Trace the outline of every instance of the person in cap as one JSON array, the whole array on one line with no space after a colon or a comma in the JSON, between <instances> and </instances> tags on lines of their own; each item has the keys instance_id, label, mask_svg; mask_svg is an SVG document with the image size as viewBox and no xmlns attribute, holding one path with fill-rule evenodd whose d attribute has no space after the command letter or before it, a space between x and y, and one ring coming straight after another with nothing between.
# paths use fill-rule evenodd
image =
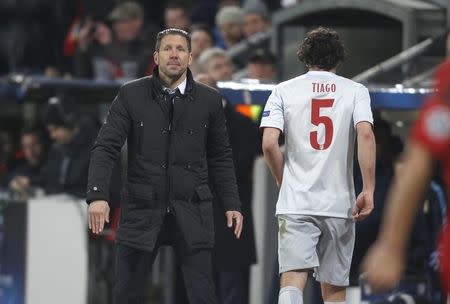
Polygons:
<instances>
[{"instance_id":1,"label":"person in cap","mask_svg":"<svg viewBox=\"0 0 450 304\"><path fill-rule=\"evenodd\" d=\"M268 11L266 5L258 0L254 1L255 0L251 0L246 2L243 8L243 32L245 37L249 37L257 33L266 32L271 27L271 23Z\"/></svg>"},{"instance_id":2,"label":"person in cap","mask_svg":"<svg viewBox=\"0 0 450 304\"><path fill-rule=\"evenodd\" d=\"M249 78L261 80L259 81L263 82L271 82L275 81L277 72L275 56L267 50L259 49L251 55L247 64L247 69Z\"/></svg>"},{"instance_id":3,"label":"person in cap","mask_svg":"<svg viewBox=\"0 0 450 304\"><path fill-rule=\"evenodd\" d=\"M129 1L127 2L119 3L111 12L107 17L111 23L111 29L104 23L99 21L95 22L87 20L85 25L80 32L79 44L75 60L75 72L76 76L86 78L93 78L97 80L115 80L124 81L133 79L147 75L151 72L153 65L151 51L148 46L154 44L154 34L157 30L153 24L145 24L145 18L142 6L135 2Z\"/></svg>"},{"instance_id":4,"label":"person in cap","mask_svg":"<svg viewBox=\"0 0 450 304\"><path fill-rule=\"evenodd\" d=\"M238 43L242 39L243 33L242 34L243 26L243 13L241 8L237 6L226 6L221 8L218 12L216 16L216 24L224 41L224 48L228 49Z\"/></svg>"},{"instance_id":5,"label":"person in cap","mask_svg":"<svg viewBox=\"0 0 450 304\"><path fill-rule=\"evenodd\" d=\"M43 121L50 138L53 142L41 171L41 175L36 183L43 188L47 194L66 193L74 195L78 197L84 197L85 192L84 190L87 184L87 176L90 153L90 149L94 142L97 130L93 121L89 118L80 114L77 108L75 101L67 95L59 95L49 99L43 111Z\"/></svg>"},{"instance_id":6,"label":"person in cap","mask_svg":"<svg viewBox=\"0 0 450 304\"><path fill-rule=\"evenodd\" d=\"M277 75L276 60L274 55L269 51L265 49L258 49L251 53L246 65L245 69L239 71L233 74L233 79L238 81L245 79L255 79L262 83L270 83L275 81Z\"/></svg>"}]
</instances>

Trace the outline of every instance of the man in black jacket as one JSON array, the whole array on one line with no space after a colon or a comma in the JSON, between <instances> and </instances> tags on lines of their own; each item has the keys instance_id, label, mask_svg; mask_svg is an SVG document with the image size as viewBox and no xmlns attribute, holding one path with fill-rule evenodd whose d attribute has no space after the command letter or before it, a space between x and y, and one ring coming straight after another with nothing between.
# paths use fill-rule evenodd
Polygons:
<instances>
[{"instance_id":1,"label":"man in black jacket","mask_svg":"<svg viewBox=\"0 0 450 304\"><path fill-rule=\"evenodd\" d=\"M223 201L225 207L228 227L234 226L234 233L239 239L243 220L241 213L231 150L227 134L221 96L218 92L194 81L188 67L192 59L189 34L179 29L169 29L158 33L154 55L157 66L152 77L146 77L128 83L122 86L112 105L92 151L88 182L89 224L94 233L100 233L108 216L108 183L112 167L126 138L128 146L128 174L124 194L126 199L117 234L117 250L115 303L144 303L148 275L159 246L168 244L173 246L185 280L190 303L216 303L212 278L211 261L211 251L214 241L212 194L207 182L212 181L216 193Z\"/></svg>"}]
</instances>

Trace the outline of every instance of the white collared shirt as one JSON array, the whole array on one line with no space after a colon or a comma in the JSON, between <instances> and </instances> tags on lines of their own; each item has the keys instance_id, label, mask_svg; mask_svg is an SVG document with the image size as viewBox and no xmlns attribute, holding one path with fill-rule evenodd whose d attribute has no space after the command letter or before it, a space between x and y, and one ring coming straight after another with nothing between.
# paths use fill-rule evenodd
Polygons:
<instances>
[{"instance_id":1,"label":"white collared shirt","mask_svg":"<svg viewBox=\"0 0 450 304\"><path fill-rule=\"evenodd\" d=\"M164 87L164 91L168 90L169 91L176 91L177 88L179 90L181 94L184 94L185 92L186 87L187 83L187 77L185 77L185 78L175 89L171 89L166 87Z\"/></svg>"}]
</instances>

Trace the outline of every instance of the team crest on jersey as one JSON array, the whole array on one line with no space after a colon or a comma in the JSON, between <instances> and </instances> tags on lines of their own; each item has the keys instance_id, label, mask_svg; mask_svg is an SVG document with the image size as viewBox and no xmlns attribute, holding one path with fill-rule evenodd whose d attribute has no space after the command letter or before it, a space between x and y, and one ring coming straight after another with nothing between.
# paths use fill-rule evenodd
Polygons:
<instances>
[{"instance_id":1,"label":"team crest on jersey","mask_svg":"<svg viewBox=\"0 0 450 304\"><path fill-rule=\"evenodd\" d=\"M270 111L264 111L263 110L262 117L268 117L270 115Z\"/></svg>"},{"instance_id":2,"label":"team crest on jersey","mask_svg":"<svg viewBox=\"0 0 450 304\"><path fill-rule=\"evenodd\" d=\"M439 106L433 109L432 109L425 119L425 125L424 123L426 133L432 138L439 141L446 140L450 138L450 108L443 106Z\"/></svg>"}]
</instances>

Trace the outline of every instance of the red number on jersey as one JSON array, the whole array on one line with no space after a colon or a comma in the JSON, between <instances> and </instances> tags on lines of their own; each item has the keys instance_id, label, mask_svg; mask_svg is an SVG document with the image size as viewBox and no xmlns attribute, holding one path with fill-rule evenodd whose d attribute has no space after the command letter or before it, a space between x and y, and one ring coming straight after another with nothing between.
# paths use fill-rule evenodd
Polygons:
<instances>
[{"instance_id":1,"label":"red number on jersey","mask_svg":"<svg viewBox=\"0 0 450 304\"><path fill-rule=\"evenodd\" d=\"M325 140L323 144L318 144L318 132L314 131L310 132L310 143L313 148L317 150L323 150L327 149L330 145L333 137L333 123L330 117L326 116L320 116L320 108L328 108L333 106L334 99L312 99L311 118L311 123L316 126L323 124L325 128Z\"/></svg>"}]
</instances>

